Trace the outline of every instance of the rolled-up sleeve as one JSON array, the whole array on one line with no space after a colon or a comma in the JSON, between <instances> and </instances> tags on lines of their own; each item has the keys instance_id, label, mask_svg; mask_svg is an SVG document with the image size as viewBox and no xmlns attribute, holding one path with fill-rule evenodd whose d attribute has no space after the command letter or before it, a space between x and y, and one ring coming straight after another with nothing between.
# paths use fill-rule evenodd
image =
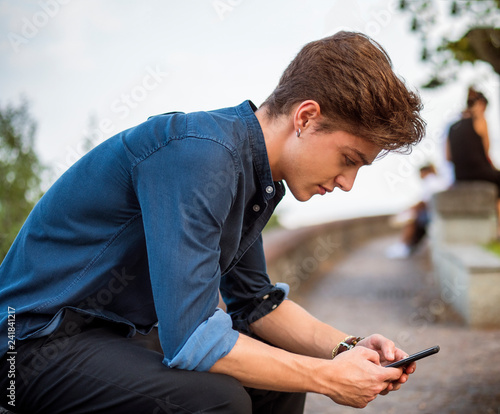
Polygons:
<instances>
[{"instance_id":1,"label":"rolled-up sleeve","mask_svg":"<svg viewBox=\"0 0 500 414\"><path fill-rule=\"evenodd\" d=\"M230 152L226 147L207 139L185 138L171 141L136 164L133 172L135 188L141 208L145 233L152 290L158 319L159 337L164 354L163 364L180 369L205 371L232 349L239 335L232 327L230 316L218 309L218 292L221 275L219 264L221 228L229 212L236 190L236 184L215 190L207 172L215 171L223 166L237 179L236 165Z\"/></svg>"},{"instance_id":2,"label":"rolled-up sleeve","mask_svg":"<svg viewBox=\"0 0 500 414\"><path fill-rule=\"evenodd\" d=\"M244 333L250 334L251 332L249 325L266 315L278 307L287 297L289 290L289 286L283 283L272 284L266 270L265 256L263 248L262 235L255 241L232 270L223 276L220 288L221 294L233 321L233 327L237 330Z\"/></svg>"}]
</instances>

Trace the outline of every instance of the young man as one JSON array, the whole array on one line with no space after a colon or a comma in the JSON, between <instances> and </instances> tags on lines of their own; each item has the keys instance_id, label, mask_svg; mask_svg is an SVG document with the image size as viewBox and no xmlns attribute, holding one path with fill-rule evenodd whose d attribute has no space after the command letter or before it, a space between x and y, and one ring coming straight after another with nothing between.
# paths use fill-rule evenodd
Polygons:
<instances>
[{"instance_id":1,"label":"young man","mask_svg":"<svg viewBox=\"0 0 500 414\"><path fill-rule=\"evenodd\" d=\"M406 370L382 367L386 363L407 355L380 334L356 339L317 320L286 297L286 285L272 286L266 273L261 231L284 194L283 180L298 201L338 189L350 191L359 167L371 164L381 152L406 148L419 141L423 133L419 99L393 73L388 56L380 47L362 34L343 32L305 46L284 73L276 90L257 111L249 100L234 108L189 114L176 113L157 116L104 142L71 167L52 187L33 210L0 269L0 302L4 310L1 323L3 338L15 330L15 407L19 412L126 413L150 412L191 413L303 412L305 392L323 393L338 403L362 408L377 396L399 388L415 369L414 363ZM3 390L9 387L10 354L5 354L0 374ZM7 331L7 310L15 309L15 327ZM217 308L219 290L227 306L228 314ZM3 402L8 408L13 398L3 392ZM8 352L5 339L0 354Z\"/></svg>"}]
</instances>

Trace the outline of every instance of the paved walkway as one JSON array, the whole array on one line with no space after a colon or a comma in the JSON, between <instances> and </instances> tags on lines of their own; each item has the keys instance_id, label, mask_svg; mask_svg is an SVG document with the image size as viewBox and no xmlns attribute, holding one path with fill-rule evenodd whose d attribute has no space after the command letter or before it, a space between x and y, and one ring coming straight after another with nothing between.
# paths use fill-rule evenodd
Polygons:
<instances>
[{"instance_id":1,"label":"paved walkway","mask_svg":"<svg viewBox=\"0 0 500 414\"><path fill-rule=\"evenodd\" d=\"M389 414L393 413L416 414L500 414L500 330L472 330L463 326L441 298L440 287L434 282L426 248L410 259L390 260L385 258L384 250L397 240L393 237L384 237L369 242L349 255L310 291L302 303L310 312L322 320L354 335L366 336L377 331L393 340L409 354L434 345L440 345L441 352L418 363L417 370L400 390L378 398L360 412L366 413ZM306 403L305 414L344 413L360 413L357 409L337 405L323 395L309 394Z\"/></svg>"}]
</instances>

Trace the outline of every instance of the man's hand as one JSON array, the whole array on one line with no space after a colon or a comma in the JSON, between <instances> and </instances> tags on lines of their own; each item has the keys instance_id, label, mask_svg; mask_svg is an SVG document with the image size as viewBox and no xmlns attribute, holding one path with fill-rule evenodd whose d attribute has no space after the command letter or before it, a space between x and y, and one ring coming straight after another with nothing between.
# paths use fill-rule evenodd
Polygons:
<instances>
[{"instance_id":1,"label":"man's hand","mask_svg":"<svg viewBox=\"0 0 500 414\"><path fill-rule=\"evenodd\" d=\"M380 335L372 335L359 342L353 349L340 354L332 360L332 349L348 335L344 332L340 331L316 319L301 307L290 300L286 300L272 312L251 325L252 331L261 338L281 349L274 348L271 354L268 348L254 355L251 351L261 348L265 344L255 344L251 347L238 348L247 350L242 357L234 358L234 363L228 369L221 369L223 364L215 364L213 371L228 374L234 376L247 386L258 388L295 392L313 392L327 395L337 403L362 408L379 395L384 395L399 388L415 370L416 364L410 364L405 371L401 368L384 368L389 363L407 356L405 352L396 348L393 342ZM232 360L231 356L239 354L234 350L222 360ZM238 343L250 341L250 338L241 338ZM238 370L242 371L241 376L234 373ZM257 370L258 375L248 375ZM268 360L275 353L280 355Z\"/></svg>"},{"instance_id":2,"label":"man's hand","mask_svg":"<svg viewBox=\"0 0 500 414\"><path fill-rule=\"evenodd\" d=\"M383 336L378 334L374 334L364 339L358 343L357 347L359 346L368 348L377 352L379 356L381 365L384 366L395 361L399 361L409 355L397 347L396 349L394 342L391 341ZM398 390L404 382L405 383L408 379L408 375L414 373L416 368L416 364L414 361L404 369L399 379L390 384L385 391L380 394L384 395L391 391Z\"/></svg>"},{"instance_id":3,"label":"man's hand","mask_svg":"<svg viewBox=\"0 0 500 414\"><path fill-rule=\"evenodd\" d=\"M384 395L388 392L388 388L393 387L393 382L397 381L401 378L402 372L402 368L385 368L380 365L380 355L375 351L359 345L354 348L340 354L331 361L335 364L335 369L332 370L331 391L326 393L331 398L339 404L346 405L358 408L363 408L380 394Z\"/></svg>"}]
</instances>

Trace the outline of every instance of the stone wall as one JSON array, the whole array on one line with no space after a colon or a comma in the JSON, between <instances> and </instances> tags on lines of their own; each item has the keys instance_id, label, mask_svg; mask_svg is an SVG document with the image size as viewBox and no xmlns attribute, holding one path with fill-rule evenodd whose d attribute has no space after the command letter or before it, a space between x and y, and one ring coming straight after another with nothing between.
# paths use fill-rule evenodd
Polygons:
<instances>
[{"instance_id":1,"label":"stone wall","mask_svg":"<svg viewBox=\"0 0 500 414\"><path fill-rule=\"evenodd\" d=\"M497 238L497 190L495 185L484 182L463 182L446 191L436 194L432 204L432 221L430 232L432 261L435 275L440 283L443 300L454 308L462 317L465 323L474 328L500 327L500 258L487 250L484 245Z\"/></svg>"},{"instance_id":2,"label":"stone wall","mask_svg":"<svg viewBox=\"0 0 500 414\"><path fill-rule=\"evenodd\" d=\"M263 237L268 271L273 283L280 282L288 283L290 287L290 297L299 302L301 293L306 291L315 281L331 270L333 265L352 249L371 238L393 233L399 231L390 225L390 215L365 217L339 221L293 230L275 230L264 233Z\"/></svg>"},{"instance_id":3,"label":"stone wall","mask_svg":"<svg viewBox=\"0 0 500 414\"><path fill-rule=\"evenodd\" d=\"M433 229L435 235L434 239L440 243L474 243L485 244L496 238L497 234L496 225L497 221L496 206L497 190L495 185L487 182L463 182L454 185L451 189L436 194L433 199Z\"/></svg>"}]
</instances>

